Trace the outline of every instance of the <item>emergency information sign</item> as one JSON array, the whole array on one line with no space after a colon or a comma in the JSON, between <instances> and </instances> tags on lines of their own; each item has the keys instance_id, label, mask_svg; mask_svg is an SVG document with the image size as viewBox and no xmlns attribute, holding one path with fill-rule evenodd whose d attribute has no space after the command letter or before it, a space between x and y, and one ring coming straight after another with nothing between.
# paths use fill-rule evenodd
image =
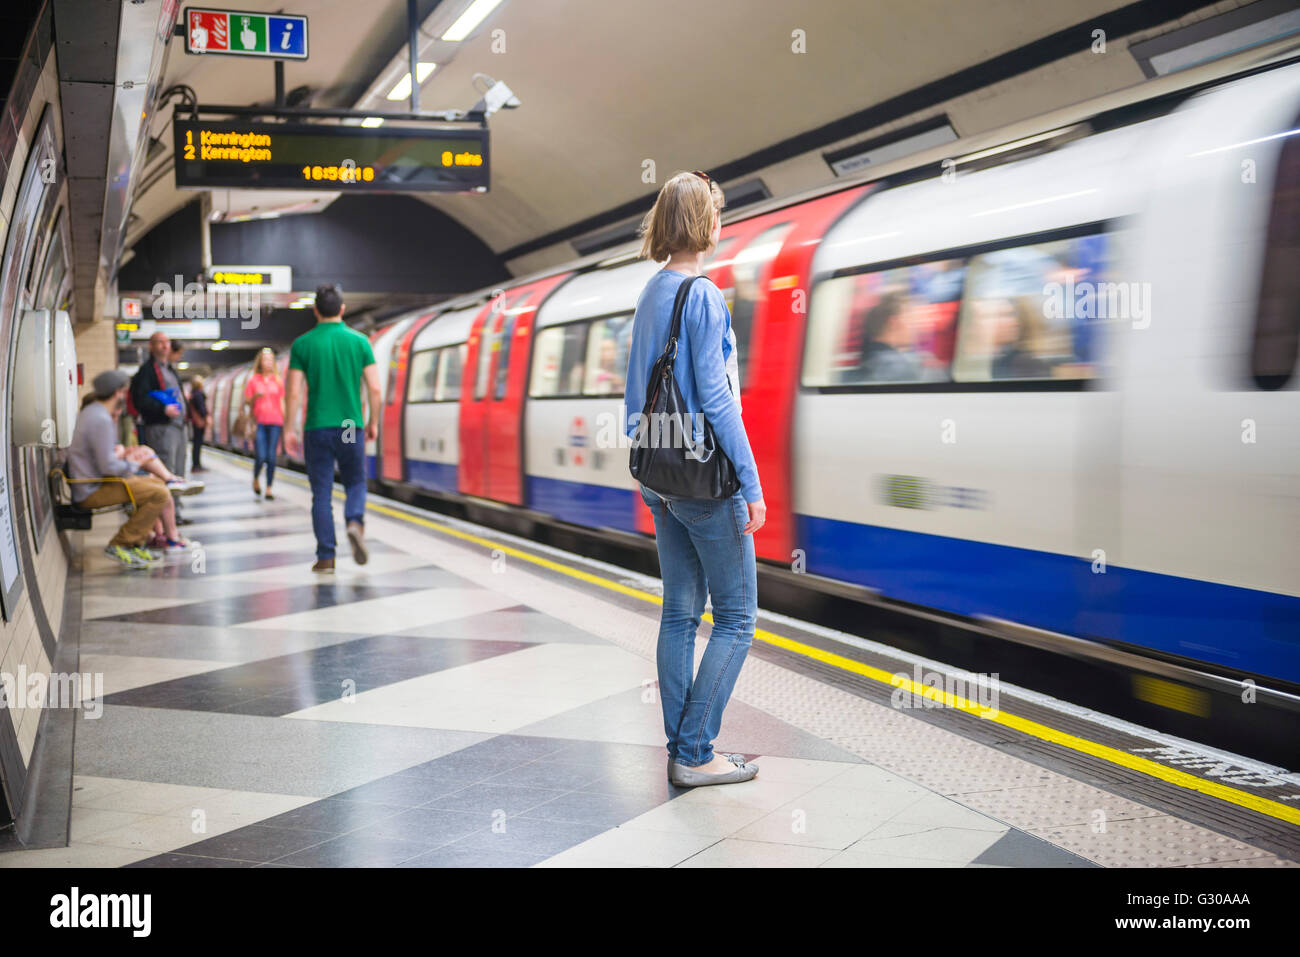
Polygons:
<instances>
[{"instance_id":1,"label":"emergency information sign","mask_svg":"<svg viewBox=\"0 0 1300 957\"><path fill-rule=\"evenodd\" d=\"M204 8L185 8L186 53L195 54L214 53L288 59L308 59L307 16L271 14Z\"/></svg>"}]
</instances>

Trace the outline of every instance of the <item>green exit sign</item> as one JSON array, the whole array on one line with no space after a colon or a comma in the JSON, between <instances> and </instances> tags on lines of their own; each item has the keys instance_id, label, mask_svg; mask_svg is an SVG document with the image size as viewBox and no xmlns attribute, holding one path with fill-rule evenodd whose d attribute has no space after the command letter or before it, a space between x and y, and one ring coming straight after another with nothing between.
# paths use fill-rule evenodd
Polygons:
<instances>
[{"instance_id":1,"label":"green exit sign","mask_svg":"<svg viewBox=\"0 0 1300 957\"><path fill-rule=\"evenodd\" d=\"M186 52L192 54L221 54L266 57L281 59L308 59L307 18L303 15L267 14L245 11L190 7L183 10L186 35Z\"/></svg>"}]
</instances>

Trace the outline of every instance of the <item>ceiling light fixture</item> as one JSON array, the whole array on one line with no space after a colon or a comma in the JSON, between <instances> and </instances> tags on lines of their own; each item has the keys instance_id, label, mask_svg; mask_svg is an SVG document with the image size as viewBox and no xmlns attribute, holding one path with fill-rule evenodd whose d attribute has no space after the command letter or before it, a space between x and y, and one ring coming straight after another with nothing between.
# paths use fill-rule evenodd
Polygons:
<instances>
[{"instance_id":1,"label":"ceiling light fixture","mask_svg":"<svg viewBox=\"0 0 1300 957\"><path fill-rule=\"evenodd\" d=\"M411 74L407 71L387 95L387 100L398 101L409 99L411 92ZM427 62L418 62L417 67L417 78L419 83L423 84L436 67L437 63Z\"/></svg>"},{"instance_id":2,"label":"ceiling light fixture","mask_svg":"<svg viewBox=\"0 0 1300 957\"><path fill-rule=\"evenodd\" d=\"M457 42L465 40L481 22L500 4L501 0L473 0L461 15L452 24L442 36L442 40L450 42Z\"/></svg>"}]
</instances>

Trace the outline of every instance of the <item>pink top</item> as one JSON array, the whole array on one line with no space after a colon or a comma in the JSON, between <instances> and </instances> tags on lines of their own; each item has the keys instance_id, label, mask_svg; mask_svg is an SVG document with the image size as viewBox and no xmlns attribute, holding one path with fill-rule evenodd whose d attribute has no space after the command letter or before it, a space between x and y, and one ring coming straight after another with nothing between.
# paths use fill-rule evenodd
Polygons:
<instances>
[{"instance_id":1,"label":"pink top","mask_svg":"<svg viewBox=\"0 0 1300 957\"><path fill-rule=\"evenodd\" d=\"M259 374L252 374L247 381L244 392L245 398L252 401L255 421L260 425L284 425L283 403L284 389L278 377Z\"/></svg>"}]
</instances>

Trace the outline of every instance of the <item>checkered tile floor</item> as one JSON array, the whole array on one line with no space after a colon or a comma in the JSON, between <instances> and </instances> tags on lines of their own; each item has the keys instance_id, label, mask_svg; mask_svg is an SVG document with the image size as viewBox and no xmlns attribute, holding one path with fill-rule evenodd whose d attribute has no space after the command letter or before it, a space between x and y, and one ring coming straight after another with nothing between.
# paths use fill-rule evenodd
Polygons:
<instances>
[{"instance_id":1,"label":"checkered tile floor","mask_svg":"<svg viewBox=\"0 0 1300 957\"><path fill-rule=\"evenodd\" d=\"M1089 861L865 761L860 755L746 700L743 680L723 722L718 748L748 755L762 766L758 778L743 785L683 790L667 784L653 661L657 607L629 613L577 581L562 586L523 563L500 563L484 548L391 518L369 519L370 563L358 568L343 550L333 577L314 576L308 493L286 476L271 503L252 496L247 469L211 458L207 492L185 502L200 549L149 572L122 572L101 554L113 523L102 517L86 536L81 670L105 676L103 716L78 715L70 845L0 854L0 866L943 866L1089 866Z\"/></svg>"}]
</instances>

